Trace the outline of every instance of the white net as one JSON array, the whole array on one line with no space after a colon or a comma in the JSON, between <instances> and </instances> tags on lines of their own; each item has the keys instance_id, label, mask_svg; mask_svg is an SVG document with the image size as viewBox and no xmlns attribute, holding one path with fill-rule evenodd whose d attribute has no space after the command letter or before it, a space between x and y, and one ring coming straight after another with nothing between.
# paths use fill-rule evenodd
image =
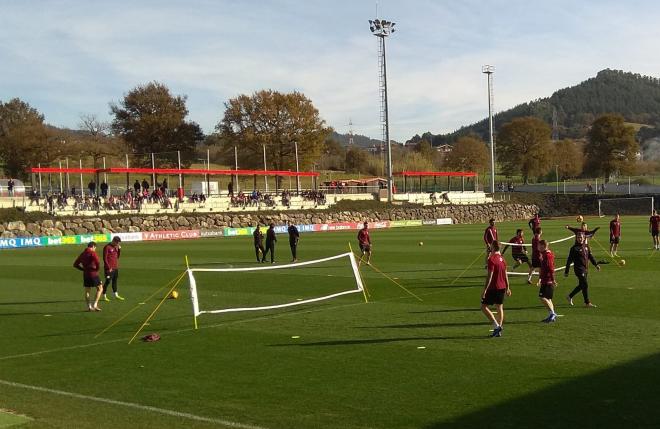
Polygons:
<instances>
[{"instance_id":1,"label":"white net","mask_svg":"<svg viewBox=\"0 0 660 429\"><path fill-rule=\"evenodd\" d=\"M351 294L362 293L364 288L353 253L347 253L320 259L283 265L272 265L231 268L189 268L187 272L194 315L254 311L272 310L302 305L332 299ZM354 285L350 290L348 285Z\"/></svg>"},{"instance_id":2,"label":"white net","mask_svg":"<svg viewBox=\"0 0 660 429\"><path fill-rule=\"evenodd\" d=\"M598 201L599 217L613 216L618 213L622 215L651 215L654 207L654 197L633 197L629 198L617 198L599 199Z\"/></svg>"},{"instance_id":3,"label":"white net","mask_svg":"<svg viewBox=\"0 0 660 429\"><path fill-rule=\"evenodd\" d=\"M575 240L575 235L573 235L560 239L547 242L550 244L555 244L565 242L571 240ZM501 244L513 247L530 247L533 245L530 243L524 243L522 244L506 242ZM522 272L508 271L507 274L511 276L528 276L528 272ZM554 269L555 273L556 272L564 270L566 267L565 265ZM538 269L535 269L532 273L533 276L538 276ZM554 256L558 259L557 255Z\"/></svg>"}]
</instances>

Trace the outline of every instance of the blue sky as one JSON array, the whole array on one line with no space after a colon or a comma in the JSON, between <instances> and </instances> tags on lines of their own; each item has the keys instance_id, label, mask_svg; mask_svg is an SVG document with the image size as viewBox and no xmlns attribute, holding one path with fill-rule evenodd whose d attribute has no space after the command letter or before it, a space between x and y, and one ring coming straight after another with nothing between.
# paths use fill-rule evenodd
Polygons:
<instances>
[{"instance_id":1,"label":"blue sky","mask_svg":"<svg viewBox=\"0 0 660 429\"><path fill-rule=\"evenodd\" d=\"M190 117L209 133L221 118L225 101L239 94L269 88L281 91L300 90L310 97L324 119L339 132L347 132L350 117L357 133L379 138L377 40L370 34L367 20L376 16L376 1L300 1L286 0L260 1L188 1L0 0L0 101L18 96L44 113L47 122L57 126L76 127L81 114L94 114L109 121L108 103L115 102L134 86L154 80L166 83L175 94L187 94ZM495 64L495 110L503 110L523 102L550 95L556 89L579 83L604 68L621 69L660 77L660 58L656 44L660 37L660 1L615 1L421 0L399 1L379 1L379 16L397 22L398 31L388 41L388 71L392 138L404 141L419 132L446 132L483 118L487 112L485 81L480 69L483 64Z\"/></svg>"}]
</instances>

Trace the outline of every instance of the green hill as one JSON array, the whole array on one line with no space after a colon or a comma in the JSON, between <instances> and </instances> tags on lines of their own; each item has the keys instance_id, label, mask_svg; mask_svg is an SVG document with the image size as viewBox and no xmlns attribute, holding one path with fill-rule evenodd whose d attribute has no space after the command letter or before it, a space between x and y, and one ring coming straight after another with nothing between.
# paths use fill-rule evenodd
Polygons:
<instances>
[{"instance_id":1,"label":"green hill","mask_svg":"<svg viewBox=\"0 0 660 429\"><path fill-rule=\"evenodd\" d=\"M598 115L606 113L620 113L629 122L653 126L660 125L660 79L628 72L607 69L599 72L596 76L575 86L559 90L549 97L522 104L496 114L494 118L494 125L496 130L503 124L517 117L526 116L537 116L552 125L554 115L557 123L556 131L559 138L579 138L584 137L589 126ZM427 132L421 136L416 135L409 141L416 142L422 139L432 140L433 145L451 143L461 136L473 133L485 139L488 134L488 123L487 118L478 122L461 128L451 133L435 135ZM650 132L645 126L640 133Z\"/></svg>"}]
</instances>

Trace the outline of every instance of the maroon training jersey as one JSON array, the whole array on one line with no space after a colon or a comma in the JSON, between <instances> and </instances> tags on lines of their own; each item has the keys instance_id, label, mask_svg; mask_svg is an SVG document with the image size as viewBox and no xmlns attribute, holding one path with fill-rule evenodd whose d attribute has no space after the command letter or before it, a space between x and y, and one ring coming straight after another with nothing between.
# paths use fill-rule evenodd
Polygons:
<instances>
[{"instance_id":1,"label":"maroon training jersey","mask_svg":"<svg viewBox=\"0 0 660 429\"><path fill-rule=\"evenodd\" d=\"M512 250L512 255L515 259L515 257L519 257L524 255L524 248L520 245L524 244L524 238L521 236L515 235L517 236L515 236L509 240L509 243L515 244L519 244L517 245L511 246Z\"/></svg>"},{"instance_id":2,"label":"maroon training jersey","mask_svg":"<svg viewBox=\"0 0 660 429\"><path fill-rule=\"evenodd\" d=\"M368 229L362 228L359 232L357 237L360 244L362 245L366 245L371 244L369 233Z\"/></svg>"},{"instance_id":3,"label":"maroon training jersey","mask_svg":"<svg viewBox=\"0 0 660 429\"><path fill-rule=\"evenodd\" d=\"M104 267L105 271L109 271L114 270L119 268L119 262L120 252L121 252L119 248L111 244L107 244L104 246L103 253Z\"/></svg>"},{"instance_id":4,"label":"maroon training jersey","mask_svg":"<svg viewBox=\"0 0 660 429\"><path fill-rule=\"evenodd\" d=\"M540 261L540 236L536 235L535 234L532 240L532 260L535 261Z\"/></svg>"},{"instance_id":5,"label":"maroon training jersey","mask_svg":"<svg viewBox=\"0 0 660 429\"><path fill-rule=\"evenodd\" d=\"M610 222L610 237L620 237L621 235L621 223L615 219Z\"/></svg>"},{"instance_id":6,"label":"maroon training jersey","mask_svg":"<svg viewBox=\"0 0 660 429\"><path fill-rule=\"evenodd\" d=\"M488 285L488 289L495 289L499 290L507 288L506 272L507 268L506 262L500 253L496 252L491 255L488 260L488 274L491 279Z\"/></svg>"},{"instance_id":7,"label":"maroon training jersey","mask_svg":"<svg viewBox=\"0 0 660 429\"><path fill-rule=\"evenodd\" d=\"M650 217L650 221L651 229L654 231L659 231L660 229L660 215L655 215Z\"/></svg>"},{"instance_id":8,"label":"maroon training jersey","mask_svg":"<svg viewBox=\"0 0 660 429\"><path fill-rule=\"evenodd\" d=\"M98 276L98 271L100 266L100 262L98 256L94 250L90 248L86 248L78 257L74 262L73 266L77 268L82 266L83 272L83 276L86 278L92 278Z\"/></svg>"},{"instance_id":9,"label":"maroon training jersey","mask_svg":"<svg viewBox=\"0 0 660 429\"><path fill-rule=\"evenodd\" d=\"M554 258L554 254L550 250L546 250L540 254L541 263L540 266L540 273L539 273L541 284L546 285L553 284L555 280L554 275L555 265Z\"/></svg>"},{"instance_id":10,"label":"maroon training jersey","mask_svg":"<svg viewBox=\"0 0 660 429\"><path fill-rule=\"evenodd\" d=\"M498 239L498 235L496 227L492 226L488 226L490 227L487 227L484 233L484 242L488 245L492 244L492 242L497 240Z\"/></svg>"}]
</instances>

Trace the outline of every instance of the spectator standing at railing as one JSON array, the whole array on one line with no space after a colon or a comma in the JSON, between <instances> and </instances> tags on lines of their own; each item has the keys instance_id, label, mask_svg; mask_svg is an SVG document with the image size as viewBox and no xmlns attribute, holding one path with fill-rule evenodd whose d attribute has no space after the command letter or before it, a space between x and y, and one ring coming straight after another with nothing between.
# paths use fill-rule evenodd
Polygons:
<instances>
[{"instance_id":1,"label":"spectator standing at railing","mask_svg":"<svg viewBox=\"0 0 660 429\"><path fill-rule=\"evenodd\" d=\"M166 177L163 181L163 182L161 187L165 196L168 196L168 182Z\"/></svg>"},{"instance_id":2,"label":"spectator standing at railing","mask_svg":"<svg viewBox=\"0 0 660 429\"><path fill-rule=\"evenodd\" d=\"M148 194L149 188L149 184L146 179L143 179L142 184L142 190L147 192Z\"/></svg>"},{"instance_id":3,"label":"spectator standing at railing","mask_svg":"<svg viewBox=\"0 0 660 429\"><path fill-rule=\"evenodd\" d=\"M101 196L105 198L108 194L108 185L105 181L103 182L102 182L100 186Z\"/></svg>"},{"instance_id":4,"label":"spectator standing at railing","mask_svg":"<svg viewBox=\"0 0 660 429\"><path fill-rule=\"evenodd\" d=\"M288 220L288 226L289 242L292 255L292 262L297 262L297 248L300 237L299 231L292 221Z\"/></svg>"},{"instance_id":5,"label":"spectator standing at railing","mask_svg":"<svg viewBox=\"0 0 660 429\"><path fill-rule=\"evenodd\" d=\"M234 181L230 181L228 184L228 196L232 197L232 198L234 197L233 182Z\"/></svg>"},{"instance_id":6,"label":"spectator standing at railing","mask_svg":"<svg viewBox=\"0 0 660 429\"><path fill-rule=\"evenodd\" d=\"M90 196L94 196L94 195L96 191L96 184L94 181L90 181L88 185L88 189L90 194Z\"/></svg>"},{"instance_id":7,"label":"spectator standing at railing","mask_svg":"<svg viewBox=\"0 0 660 429\"><path fill-rule=\"evenodd\" d=\"M133 188L135 192L135 195L139 195L141 187L139 180L136 179L133 185Z\"/></svg>"},{"instance_id":8,"label":"spectator standing at railing","mask_svg":"<svg viewBox=\"0 0 660 429\"><path fill-rule=\"evenodd\" d=\"M8 195L11 197L15 196L14 195L14 191L15 183L13 179L13 178L10 177L8 181L7 187L8 189Z\"/></svg>"}]
</instances>

